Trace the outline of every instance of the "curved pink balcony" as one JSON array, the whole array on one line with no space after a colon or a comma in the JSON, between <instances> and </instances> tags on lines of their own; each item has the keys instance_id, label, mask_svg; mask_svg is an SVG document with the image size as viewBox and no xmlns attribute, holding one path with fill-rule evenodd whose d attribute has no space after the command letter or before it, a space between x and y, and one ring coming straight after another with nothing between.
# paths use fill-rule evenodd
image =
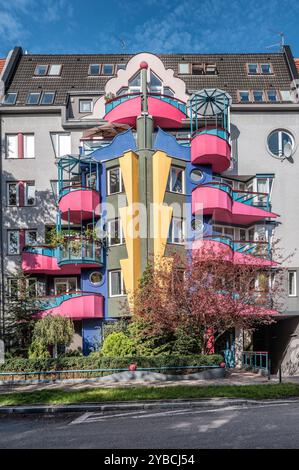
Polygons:
<instances>
[{"instance_id":1,"label":"curved pink balcony","mask_svg":"<svg viewBox=\"0 0 299 470\"><path fill-rule=\"evenodd\" d=\"M42 317L49 315L58 315L77 320L89 318L104 318L104 298L102 295L88 292L79 292L72 294L66 294L59 296L50 297L43 301L45 308L38 313L37 316Z\"/></svg>"},{"instance_id":2,"label":"curved pink balcony","mask_svg":"<svg viewBox=\"0 0 299 470\"><path fill-rule=\"evenodd\" d=\"M231 160L231 146L223 136L223 138L218 135L207 133L198 133L191 139L191 162L194 164L204 165L207 164L212 165L212 170L217 173L221 173L229 168Z\"/></svg>"},{"instance_id":3,"label":"curved pink balcony","mask_svg":"<svg viewBox=\"0 0 299 470\"><path fill-rule=\"evenodd\" d=\"M65 264L60 267L58 263L58 250L44 246L36 246L32 247L25 247L22 253L22 264L21 264L23 272L34 274L46 274L53 275L57 274L62 275L76 275L80 274L82 268L91 268L99 266L99 262L85 262L85 260L72 260L67 264Z\"/></svg>"},{"instance_id":4,"label":"curved pink balcony","mask_svg":"<svg viewBox=\"0 0 299 470\"><path fill-rule=\"evenodd\" d=\"M218 188L206 185L201 185L192 191L192 213L195 214L211 215L215 221L230 223L238 225L247 225L252 224L267 218L276 218L277 214L268 211L255 206L240 202L234 200L231 194L232 191L228 192Z\"/></svg>"},{"instance_id":5,"label":"curved pink balcony","mask_svg":"<svg viewBox=\"0 0 299 470\"><path fill-rule=\"evenodd\" d=\"M212 236L206 238L195 240L192 245L192 249L194 254L204 260L218 260L231 262L235 264L240 264L256 266L277 266L277 264L257 251L255 255L237 251L234 246L239 244L239 242L234 242L226 237L215 236L215 240ZM252 242L248 242L249 245Z\"/></svg>"},{"instance_id":6,"label":"curved pink balcony","mask_svg":"<svg viewBox=\"0 0 299 470\"><path fill-rule=\"evenodd\" d=\"M182 127L182 120L186 118L186 105L170 97L163 97L164 95L148 96L148 111L149 115L153 116L155 125L164 128ZM136 127L136 118L141 115L141 96L127 98L125 100L125 96L119 98L119 103L109 111L105 115L104 119L114 124L114 122L127 124L133 127Z\"/></svg>"},{"instance_id":7,"label":"curved pink balcony","mask_svg":"<svg viewBox=\"0 0 299 470\"><path fill-rule=\"evenodd\" d=\"M61 217L65 220L69 220L74 223L79 223L83 220L93 219L93 216L98 217L100 214L100 196L98 192L92 189L79 188L79 189L64 188L62 191L62 194L59 200L58 205L61 212Z\"/></svg>"}]
</instances>

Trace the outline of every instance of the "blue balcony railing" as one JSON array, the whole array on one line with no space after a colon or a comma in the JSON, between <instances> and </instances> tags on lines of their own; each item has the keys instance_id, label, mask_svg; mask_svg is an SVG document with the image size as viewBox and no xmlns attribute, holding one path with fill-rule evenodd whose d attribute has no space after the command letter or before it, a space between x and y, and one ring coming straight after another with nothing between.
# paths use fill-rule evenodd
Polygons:
<instances>
[{"instance_id":1,"label":"blue balcony railing","mask_svg":"<svg viewBox=\"0 0 299 470\"><path fill-rule=\"evenodd\" d=\"M264 351L247 351L242 353L242 366L247 369L258 370L264 370L268 372L269 370L269 356L268 352Z\"/></svg>"},{"instance_id":2,"label":"blue balcony railing","mask_svg":"<svg viewBox=\"0 0 299 470\"><path fill-rule=\"evenodd\" d=\"M264 209L269 211L271 209L270 204L270 198L268 193L264 193L248 191L234 190L229 184L222 182L215 181L211 181L200 186L206 186L210 187L217 188L229 194L232 199L237 202L256 207L260 207Z\"/></svg>"},{"instance_id":3,"label":"blue balcony railing","mask_svg":"<svg viewBox=\"0 0 299 470\"><path fill-rule=\"evenodd\" d=\"M57 251L58 265L60 266L68 264L96 264L102 266L104 262L103 251L103 247L101 242L94 240L86 239L78 237L70 237L62 247L58 247Z\"/></svg>"},{"instance_id":4,"label":"blue balcony railing","mask_svg":"<svg viewBox=\"0 0 299 470\"><path fill-rule=\"evenodd\" d=\"M44 245L40 245L36 246L25 246L22 251L28 253L37 254L45 256L53 257L57 256L57 249Z\"/></svg>"},{"instance_id":5,"label":"blue balcony railing","mask_svg":"<svg viewBox=\"0 0 299 470\"><path fill-rule=\"evenodd\" d=\"M267 241L248 241L234 240L231 236L221 235L217 232L213 232L212 234L204 237L204 240L209 240L214 241L225 244L230 247L233 251L250 255L255 256L266 259L271 259L271 244Z\"/></svg>"},{"instance_id":6,"label":"blue balcony railing","mask_svg":"<svg viewBox=\"0 0 299 470\"><path fill-rule=\"evenodd\" d=\"M185 114L187 115L187 108L186 104L179 100L170 96L156 93L148 93L148 96L151 97L158 99L171 105L175 107ZM106 114L124 102L135 98L142 95L140 94L142 93L133 93L129 94L125 94L115 98L109 102L105 104L105 112Z\"/></svg>"}]
</instances>

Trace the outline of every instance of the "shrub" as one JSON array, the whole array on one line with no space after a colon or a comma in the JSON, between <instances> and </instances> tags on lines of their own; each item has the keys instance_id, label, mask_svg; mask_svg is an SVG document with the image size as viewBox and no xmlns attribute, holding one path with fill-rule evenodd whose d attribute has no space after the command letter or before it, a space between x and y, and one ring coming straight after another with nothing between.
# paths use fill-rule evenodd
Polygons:
<instances>
[{"instance_id":1,"label":"shrub","mask_svg":"<svg viewBox=\"0 0 299 470\"><path fill-rule=\"evenodd\" d=\"M136 352L136 348L133 340L127 336L122 332L115 333L110 334L104 341L101 351L104 357L115 357L120 356L118 357L133 356Z\"/></svg>"}]
</instances>

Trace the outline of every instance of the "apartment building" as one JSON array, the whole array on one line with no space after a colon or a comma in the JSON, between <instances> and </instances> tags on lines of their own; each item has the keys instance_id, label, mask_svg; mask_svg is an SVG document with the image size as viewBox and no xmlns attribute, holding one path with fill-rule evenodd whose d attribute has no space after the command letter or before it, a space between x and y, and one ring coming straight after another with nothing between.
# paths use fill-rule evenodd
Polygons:
<instances>
[{"instance_id":1,"label":"apartment building","mask_svg":"<svg viewBox=\"0 0 299 470\"><path fill-rule=\"evenodd\" d=\"M287 254L294 252L298 246L299 223L296 204L299 194L297 179L298 169L299 109L297 91L298 72L290 47L285 46L282 52L259 54L176 54L155 55L150 53L103 55L27 55L18 46L7 56L1 76L2 222L2 323L5 327L5 303L18 266L30 276L30 282L43 301L42 313L66 315L73 320L76 332L73 347L82 347L85 354L100 346L103 322L120 318L129 292L133 292L146 265L152 256L167 256L172 249L185 250L187 243L196 243L198 226L205 244L229 247L233 263L257 259L267 266L271 261L271 239L276 236ZM285 287L285 309L278 314L276 324L259 329L253 336L253 351L269 351L274 369L283 361L285 368L296 368L296 355L299 349L299 317L298 284L299 255L296 251L290 262ZM142 235L132 236L129 230L133 206L139 202L147 209ZM236 340L243 345L243 333L230 331L222 348L231 351L233 366ZM93 235L95 230L106 234L104 244ZM59 242L56 247L48 243L54 233Z\"/></svg>"}]
</instances>

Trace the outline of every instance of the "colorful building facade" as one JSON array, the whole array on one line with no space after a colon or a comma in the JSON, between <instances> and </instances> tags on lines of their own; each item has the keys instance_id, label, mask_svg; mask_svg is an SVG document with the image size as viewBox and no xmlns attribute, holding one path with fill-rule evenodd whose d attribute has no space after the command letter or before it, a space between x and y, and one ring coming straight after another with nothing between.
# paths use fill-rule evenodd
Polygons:
<instances>
[{"instance_id":1,"label":"colorful building facade","mask_svg":"<svg viewBox=\"0 0 299 470\"><path fill-rule=\"evenodd\" d=\"M72 318L76 332L72 347L80 347L86 355L101 345L103 322L118 320L124 314L123 303L134 303L133 293L148 262L155 257L168 256L174 250L184 253L191 248L211 247L233 263L248 263L271 266L271 241L274 236L281 239L282 248L291 253L298 245L299 222L296 216L296 198L297 140L299 125L297 86L298 75L290 49L286 46L283 52L274 54L176 55L159 56L148 53L126 55L26 55L17 47L11 53L2 72L3 97L0 109L2 120L2 259L2 327L5 328L5 295L16 281L13 274L20 265L42 301L40 315L57 314ZM295 253L290 264L286 281L285 310L279 314L277 323L266 330L257 332L253 340L253 350L267 350L272 356L276 368L282 359L287 365L299 347L297 343L299 304L297 296L297 274L299 259ZM231 351L234 366L234 347L244 348L243 331L229 333L223 349Z\"/></svg>"}]
</instances>

